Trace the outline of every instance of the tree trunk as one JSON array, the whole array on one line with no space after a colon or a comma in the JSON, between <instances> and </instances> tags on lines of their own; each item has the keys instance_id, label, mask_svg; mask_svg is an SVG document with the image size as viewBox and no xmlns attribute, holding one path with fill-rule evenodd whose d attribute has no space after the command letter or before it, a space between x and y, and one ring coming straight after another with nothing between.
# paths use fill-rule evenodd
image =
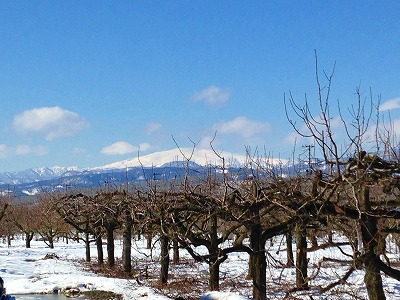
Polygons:
<instances>
[{"instance_id":1,"label":"tree trunk","mask_svg":"<svg viewBox=\"0 0 400 300\"><path fill-rule=\"evenodd\" d=\"M48 239L48 245L50 249L54 249L54 240L53 236L49 236Z\"/></svg>"},{"instance_id":2,"label":"tree trunk","mask_svg":"<svg viewBox=\"0 0 400 300\"><path fill-rule=\"evenodd\" d=\"M246 276L247 281L248 280L253 279L254 269L255 264L254 259L255 261L255 257L254 255L250 255L249 257L248 264L248 272ZM252 249L251 245L250 246Z\"/></svg>"},{"instance_id":3,"label":"tree trunk","mask_svg":"<svg viewBox=\"0 0 400 300\"><path fill-rule=\"evenodd\" d=\"M369 300L384 300L386 299L383 287L379 266L376 262L379 258L375 251L377 250L378 242L378 236L379 234L377 226L377 218L371 215L364 214L361 219L361 231L363 243L363 249L365 253L364 261L365 271L364 282L367 289ZM370 211L371 205L369 195L369 188L365 186L359 196L360 203L366 212Z\"/></svg>"},{"instance_id":4,"label":"tree trunk","mask_svg":"<svg viewBox=\"0 0 400 300\"><path fill-rule=\"evenodd\" d=\"M91 258L90 243L90 239L89 232L85 232L85 244L86 262L90 262Z\"/></svg>"},{"instance_id":5,"label":"tree trunk","mask_svg":"<svg viewBox=\"0 0 400 300\"><path fill-rule=\"evenodd\" d=\"M287 246L286 250L287 258L287 262L286 266L289 267L293 267L294 265L294 259L293 252L292 241L293 237L292 232L290 229L286 234L286 242Z\"/></svg>"},{"instance_id":6,"label":"tree trunk","mask_svg":"<svg viewBox=\"0 0 400 300\"><path fill-rule=\"evenodd\" d=\"M375 263L376 255L370 253L365 256L365 263L364 261L365 271L364 282L366 286L369 300L384 300L386 299L384 290L383 289L382 279L381 277L380 270L377 264Z\"/></svg>"},{"instance_id":7,"label":"tree trunk","mask_svg":"<svg viewBox=\"0 0 400 300\"><path fill-rule=\"evenodd\" d=\"M35 234L31 233L25 233L25 242L26 248L31 248L31 242L33 238L33 235Z\"/></svg>"},{"instance_id":8,"label":"tree trunk","mask_svg":"<svg viewBox=\"0 0 400 300\"><path fill-rule=\"evenodd\" d=\"M249 236L251 252L249 260L249 272L251 272L251 276L253 284L253 300L266 300L266 258L265 249L266 239L262 238L262 234L263 232L261 222L260 209L257 205L251 208L252 218L254 221L253 225L248 229L250 229ZM253 181L253 195L258 199L260 195L259 190L257 184Z\"/></svg>"},{"instance_id":9,"label":"tree trunk","mask_svg":"<svg viewBox=\"0 0 400 300\"><path fill-rule=\"evenodd\" d=\"M147 245L146 247L147 249L151 249L152 247L152 233L151 235L150 233L146 235Z\"/></svg>"},{"instance_id":10,"label":"tree trunk","mask_svg":"<svg viewBox=\"0 0 400 300\"><path fill-rule=\"evenodd\" d=\"M100 233L98 233L96 237L96 246L97 250L98 262L99 265L103 265L104 263L104 256L102 244L102 238Z\"/></svg>"},{"instance_id":11,"label":"tree trunk","mask_svg":"<svg viewBox=\"0 0 400 300\"><path fill-rule=\"evenodd\" d=\"M210 255L209 264L209 285L211 290L219 291L219 285L220 277L219 273L220 269L219 255L218 238L218 219L216 215L211 216L210 240L210 245L208 250Z\"/></svg>"},{"instance_id":12,"label":"tree trunk","mask_svg":"<svg viewBox=\"0 0 400 300\"><path fill-rule=\"evenodd\" d=\"M216 259L214 255L213 256L210 260L209 267L209 280L210 290L214 291L218 291L220 289L219 285L220 277L220 264L218 261L218 256Z\"/></svg>"},{"instance_id":13,"label":"tree trunk","mask_svg":"<svg viewBox=\"0 0 400 300\"><path fill-rule=\"evenodd\" d=\"M306 226L303 221L299 221L299 223L296 227L295 231L296 243L296 289L301 290L308 290L307 273L308 265L306 248L307 250L306 230Z\"/></svg>"},{"instance_id":14,"label":"tree trunk","mask_svg":"<svg viewBox=\"0 0 400 300\"><path fill-rule=\"evenodd\" d=\"M129 213L130 212L126 212L125 218L123 226L123 243L122 262L122 266L123 272L127 273L131 273L132 269L131 246L132 248L132 236L133 220Z\"/></svg>"},{"instance_id":15,"label":"tree trunk","mask_svg":"<svg viewBox=\"0 0 400 300\"><path fill-rule=\"evenodd\" d=\"M167 236L163 235L160 237L161 247L161 262L160 279L161 283L165 284L168 280L169 265L170 261L169 252L169 239Z\"/></svg>"},{"instance_id":16,"label":"tree trunk","mask_svg":"<svg viewBox=\"0 0 400 300\"><path fill-rule=\"evenodd\" d=\"M265 245L265 241L261 241L261 232L262 234L261 224L256 224L252 229L250 233L250 243L253 253L252 251L250 262L251 260L251 265L253 284L253 300L266 300L266 264Z\"/></svg>"},{"instance_id":17,"label":"tree trunk","mask_svg":"<svg viewBox=\"0 0 400 300\"><path fill-rule=\"evenodd\" d=\"M114 267L115 263L114 248L115 250L114 241L114 227L112 226L107 226L106 231L107 229L107 253L108 257L107 258L108 264L110 268Z\"/></svg>"},{"instance_id":18,"label":"tree trunk","mask_svg":"<svg viewBox=\"0 0 400 300\"><path fill-rule=\"evenodd\" d=\"M333 244L333 234L332 230L329 230L327 235L328 241L328 243Z\"/></svg>"},{"instance_id":19,"label":"tree trunk","mask_svg":"<svg viewBox=\"0 0 400 300\"><path fill-rule=\"evenodd\" d=\"M180 262L179 248L179 244L177 240L175 238L173 241L173 263L175 264L179 264Z\"/></svg>"},{"instance_id":20,"label":"tree trunk","mask_svg":"<svg viewBox=\"0 0 400 300\"><path fill-rule=\"evenodd\" d=\"M311 239L312 247L317 248L318 246L318 242L317 238L315 234L316 233L315 231L313 232L312 233Z\"/></svg>"}]
</instances>

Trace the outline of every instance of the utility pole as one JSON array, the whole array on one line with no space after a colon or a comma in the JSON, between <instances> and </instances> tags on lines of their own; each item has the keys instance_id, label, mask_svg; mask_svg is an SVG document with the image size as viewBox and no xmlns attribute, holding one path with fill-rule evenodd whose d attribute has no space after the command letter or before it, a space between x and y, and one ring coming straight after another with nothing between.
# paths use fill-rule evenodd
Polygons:
<instances>
[{"instance_id":1,"label":"utility pole","mask_svg":"<svg viewBox=\"0 0 400 300\"><path fill-rule=\"evenodd\" d=\"M314 145L310 145L311 144L307 145L303 145L302 147L308 149L305 151L308 151L308 166L307 173L311 174L311 160L312 158L311 153L311 149L314 148Z\"/></svg>"}]
</instances>

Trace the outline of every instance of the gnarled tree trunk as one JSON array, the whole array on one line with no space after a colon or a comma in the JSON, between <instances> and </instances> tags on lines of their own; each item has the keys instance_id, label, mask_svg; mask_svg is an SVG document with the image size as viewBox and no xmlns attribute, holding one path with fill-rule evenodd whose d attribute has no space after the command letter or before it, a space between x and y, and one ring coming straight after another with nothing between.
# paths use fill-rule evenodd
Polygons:
<instances>
[{"instance_id":1,"label":"gnarled tree trunk","mask_svg":"<svg viewBox=\"0 0 400 300\"><path fill-rule=\"evenodd\" d=\"M104 257L102 241L102 237L100 233L99 232L96 236L96 244L98 260L98 264L100 265L104 264Z\"/></svg>"},{"instance_id":2,"label":"gnarled tree trunk","mask_svg":"<svg viewBox=\"0 0 400 300\"><path fill-rule=\"evenodd\" d=\"M382 278L380 273L380 269L377 263L379 258L375 251L377 250L379 233L378 230L376 217L368 214L364 214L361 219L361 229L363 244L364 256L363 260L365 268L365 272L364 281L367 289L369 300L386 300L385 294L383 289ZM365 185L361 190L359 195L360 205L367 212L371 210L371 206L369 192L369 188Z\"/></svg>"},{"instance_id":3,"label":"gnarled tree trunk","mask_svg":"<svg viewBox=\"0 0 400 300\"><path fill-rule=\"evenodd\" d=\"M132 236L133 220L128 210L126 213L125 211L125 216L123 226L123 241L122 262L122 268L123 272L128 273L132 272L132 261L131 254L132 240Z\"/></svg>"},{"instance_id":4,"label":"gnarled tree trunk","mask_svg":"<svg viewBox=\"0 0 400 300\"><path fill-rule=\"evenodd\" d=\"M160 238L161 248L161 264L160 279L163 284L167 283L168 279L169 265L170 261L169 252L169 240L168 236L164 235L163 234Z\"/></svg>"},{"instance_id":5,"label":"gnarled tree trunk","mask_svg":"<svg viewBox=\"0 0 400 300\"><path fill-rule=\"evenodd\" d=\"M115 266L115 254L114 233L115 227L111 225L110 225L106 227L107 237L107 255L108 255L107 259L109 267L111 268Z\"/></svg>"},{"instance_id":6,"label":"gnarled tree trunk","mask_svg":"<svg viewBox=\"0 0 400 300\"><path fill-rule=\"evenodd\" d=\"M304 290L308 289L307 274L308 265L307 256L307 249L306 230L306 226L304 221L300 220L296 227L295 231L296 243L296 289L300 290Z\"/></svg>"}]
</instances>

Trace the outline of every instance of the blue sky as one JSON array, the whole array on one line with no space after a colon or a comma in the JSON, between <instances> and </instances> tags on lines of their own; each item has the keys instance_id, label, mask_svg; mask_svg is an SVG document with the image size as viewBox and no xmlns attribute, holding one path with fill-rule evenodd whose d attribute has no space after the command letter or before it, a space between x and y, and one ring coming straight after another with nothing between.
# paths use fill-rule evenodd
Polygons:
<instances>
[{"instance_id":1,"label":"blue sky","mask_svg":"<svg viewBox=\"0 0 400 300\"><path fill-rule=\"evenodd\" d=\"M136 156L139 148L141 155L176 148L174 140L182 147L191 146L191 140L204 147L216 133L214 145L218 150L244 154L246 146L271 152L273 156L289 157L293 149L289 139L293 132L285 116L283 96L290 91L301 103L306 93L311 104L317 106L316 96L314 49L318 52L319 69L330 71L336 61L331 98L334 104L338 101L345 110L355 98L356 87L367 97L371 88L374 99L379 96L389 109L393 120L400 118L400 54L400 1L144 1L101 1L0 1L0 8L0 171L13 171L42 166L67 166L94 167Z\"/></svg>"}]
</instances>

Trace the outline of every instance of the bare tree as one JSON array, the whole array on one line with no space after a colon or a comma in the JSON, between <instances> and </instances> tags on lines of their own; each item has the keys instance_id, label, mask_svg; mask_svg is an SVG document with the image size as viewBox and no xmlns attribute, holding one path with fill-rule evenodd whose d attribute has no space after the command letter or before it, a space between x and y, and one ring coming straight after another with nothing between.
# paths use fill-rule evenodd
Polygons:
<instances>
[{"instance_id":1,"label":"bare tree","mask_svg":"<svg viewBox=\"0 0 400 300\"><path fill-rule=\"evenodd\" d=\"M62 217L64 221L74 228L78 233L77 237L85 242L85 250L86 254L85 258L88 263L91 260L90 243L93 242L91 235L95 237L98 248L98 255L99 263L102 263L103 258L102 252L101 229L93 209L93 201L91 197L80 192L74 193L60 197L57 196L53 197L53 203L55 211ZM79 237L79 233L83 233L83 237ZM100 240L97 240L99 236Z\"/></svg>"},{"instance_id":2,"label":"bare tree","mask_svg":"<svg viewBox=\"0 0 400 300\"><path fill-rule=\"evenodd\" d=\"M37 221L39 220L38 209L34 203L20 203L14 202L10 207L9 213L6 218L20 230L24 234L25 238L25 244L26 248L31 248L31 242L36 232L35 230Z\"/></svg>"},{"instance_id":3,"label":"bare tree","mask_svg":"<svg viewBox=\"0 0 400 300\"><path fill-rule=\"evenodd\" d=\"M377 193L373 198L370 189L385 185L388 194L399 188L396 175L400 167L397 161L390 161L382 159L377 154L381 148L394 149L388 144L390 139L387 129L384 134L379 134L379 115L377 114L375 129L371 126L373 111L379 105L374 105L371 95L364 99L360 89L356 89L356 103L349 108L350 120L346 119L339 106L338 113L346 136L340 138L334 129L331 103L329 102L333 72L328 75L324 72L326 85L322 86L319 76L317 56L316 57L316 64L317 99L319 104L319 111L316 115L311 112L308 98L301 107L293 98L291 94L288 102L291 110L300 121L300 126L290 116L287 108L288 120L300 136L314 140L319 147L326 164L332 166L329 180L318 182L326 187L312 196L319 204L321 199L325 203L320 207L319 212L330 215L343 217L348 221L355 220L361 232L362 248L359 253L354 253L355 265L363 265L365 272L364 282L367 288L369 299L386 299L382 283L381 271L395 278L399 278L399 272L381 261L378 246L383 237L383 233L378 226L380 221L387 218L398 218L399 214L393 210L393 206L388 201L382 206L376 205L383 202L378 198L385 198L384 193ZM345 140L344 144L339 144L339 140ZM379 137L385 136L384 141Z\"/></svg>"}]
</instances>

